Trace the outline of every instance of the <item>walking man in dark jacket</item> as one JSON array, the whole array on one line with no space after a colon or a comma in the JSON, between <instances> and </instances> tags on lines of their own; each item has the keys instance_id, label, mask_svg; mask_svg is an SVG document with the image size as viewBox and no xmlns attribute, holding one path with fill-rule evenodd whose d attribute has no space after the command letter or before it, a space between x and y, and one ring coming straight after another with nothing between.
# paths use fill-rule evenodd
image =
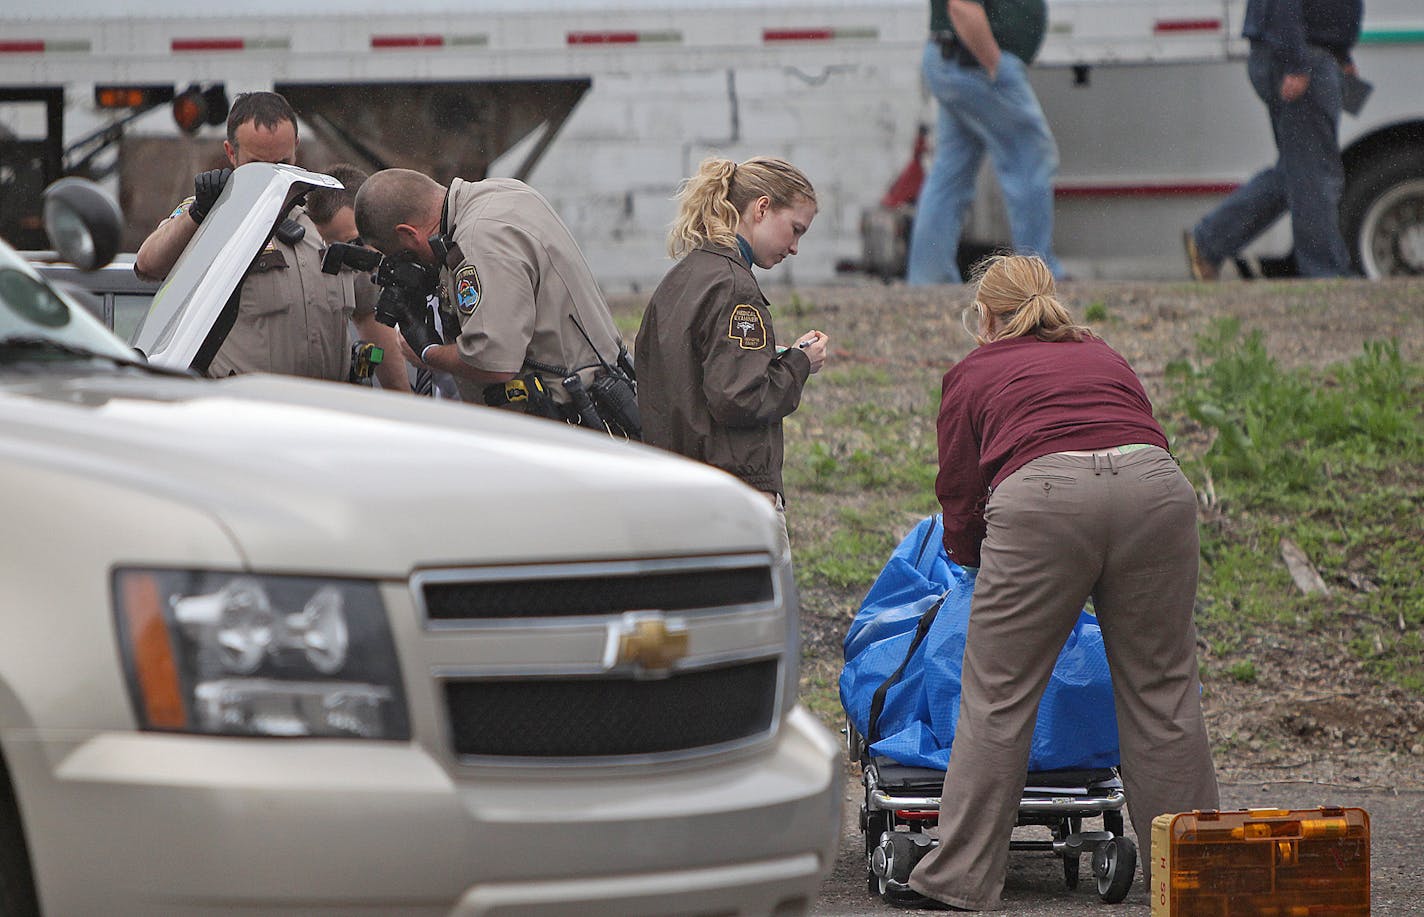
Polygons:
<instances>
[{"instance_id":1,"label":"walking man in dark jacket","mask_svg":"<svg viewBox=\"0 0 1424 917\"><path fill-rule=\"evenodd\" d=\"M1362 0L1248 0L1242 35L1251 41L1247 72L1254 90L1267 107L1279 159L1240 187L1183 237L1193 278L1203 281L1216 280L1222 260L1232 257L1288 211L1291 217L1297 271L1303 277L1337 277L1352 274L1351 259L1339 226L1339 204L1344 182L1338 135L1344 77L1357 74L1350 54L1361 31Z\"/></svg>"}]
</instances>

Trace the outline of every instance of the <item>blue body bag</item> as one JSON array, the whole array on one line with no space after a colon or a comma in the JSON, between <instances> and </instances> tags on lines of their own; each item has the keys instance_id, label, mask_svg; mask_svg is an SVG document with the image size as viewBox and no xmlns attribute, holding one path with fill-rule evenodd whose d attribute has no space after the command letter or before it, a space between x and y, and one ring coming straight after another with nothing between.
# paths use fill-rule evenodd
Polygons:
<instances>
[{"instance_id":1,"label":"blue body bag","mask_svg":"<svg viewBox=\"0 0 1424 917\"><path fill-rule=\"evenodd\" d=\"M870 747L871 756L884 756L905 765L946 769L959 711L962 665L975 573L951 562L944 551L940 516L923 519L899 544L864 599L844 640L845 665L839 683L842 704L857 732L874 740ZM1028 771L1117 766L1119 761L1118 738L1109 671L1101 632L1094 617L1083 611L1058 658L1039 707ZM915 650L910 654L922 616L943 601ZM876 692L899 673L883 694L873 736L869 728Z\"/></svg>"}]
</instances>

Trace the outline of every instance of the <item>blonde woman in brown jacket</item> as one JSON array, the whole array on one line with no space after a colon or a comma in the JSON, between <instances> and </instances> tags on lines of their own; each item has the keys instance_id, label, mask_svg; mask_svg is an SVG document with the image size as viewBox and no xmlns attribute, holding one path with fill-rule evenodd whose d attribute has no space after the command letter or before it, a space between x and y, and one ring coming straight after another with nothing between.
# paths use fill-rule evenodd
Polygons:
<instances>
[{"instance_id":1,"label":"blonde woman in brown jacket","mask_svg":"<svg viewBox=\"0 0 1424 917\"><path fill-rule=\"evenodd\" d=\"M818 212L814 189L800 170L780 159L759 156L741 163L721 158L704 159L696 175L684 182L678 195L679 213L669 236L669 254L679 261L665 276L648 303L635 344L639 380L638 397L645 442L722 468L765 494L776 508L784 509L782 419L796 410L804 383L826 360L828 337L817 330L804 333L788 347L778 346L769 304L752 273L753 265L767 270L797 252L800 240Z\"/></svg>"}]
</instances>

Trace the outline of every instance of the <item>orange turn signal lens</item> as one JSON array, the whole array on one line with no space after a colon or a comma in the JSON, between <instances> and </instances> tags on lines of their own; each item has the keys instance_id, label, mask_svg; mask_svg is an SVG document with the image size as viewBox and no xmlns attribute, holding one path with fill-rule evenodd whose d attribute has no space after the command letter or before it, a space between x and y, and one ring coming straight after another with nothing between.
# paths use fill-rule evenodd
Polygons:
<instances>
[{"instance_id":1,"label":"orange turn signal lens","mask_svg":"<svg viewBox=\"0 0 1424 917\"><path fill-rule=\"evenodd\" d=\"M172 106L172 111L174 119L179 128L186 132L196 131L204 122L206 118L206 106L200 92L189 90L175 97Z\"/></svg>"},{"instance_id":2,"label":"orange turn signal lens","mask_svg":"<svg viewBox=\"0 0 1424 917\"><path fill-rule=\"evenodd\" d=\"M154 84L121 85L95 85L94 96L96 107L103 109L144 109L173 100L174 92L172 85Z\"/></svg>"},{"instance_id":3,"label":"orange turn signal lens","mask_svg":"<svg viewBox=\"0 0 1424 917\"><path fill-rule=\"evenodd\" d=\"M100 108L117 108L138 107L144 103L144 94L142 90L135 88L108 87L97 91L98 103Z\"/></svg>"},{"instance_id":4,"label":"orange turn signal lens","mask_svg":"<svg viewBox=\"0 0 1424 917\"><path fill-rule=\"evenodd\" d=\"M187 724L187 713L182 698L178 669L162 606L162 591L154 574L140 571L123 571L117 574L117 592L120 602L125 634L129 642L137 689L147 728L183 730Z\"/></svg>"}]
</instances>

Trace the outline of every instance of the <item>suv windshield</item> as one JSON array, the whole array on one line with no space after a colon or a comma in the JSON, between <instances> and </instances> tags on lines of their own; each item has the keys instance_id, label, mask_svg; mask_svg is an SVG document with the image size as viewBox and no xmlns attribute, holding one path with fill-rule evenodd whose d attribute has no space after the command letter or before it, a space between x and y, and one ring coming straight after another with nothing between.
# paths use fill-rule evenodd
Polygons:
<instances>
[{"instance_id":1,"label":"suv windshield","mask_svg":"<svg viewBox=\"0 0 1424 917\"><path fill-rule=\"evenodd\" d=\"M137 356L84 309L40 278L31 267L6 246L0 242L0 366L19 361L73 361L97 356L131 363Z\"/></svg>"}]
</instances>

